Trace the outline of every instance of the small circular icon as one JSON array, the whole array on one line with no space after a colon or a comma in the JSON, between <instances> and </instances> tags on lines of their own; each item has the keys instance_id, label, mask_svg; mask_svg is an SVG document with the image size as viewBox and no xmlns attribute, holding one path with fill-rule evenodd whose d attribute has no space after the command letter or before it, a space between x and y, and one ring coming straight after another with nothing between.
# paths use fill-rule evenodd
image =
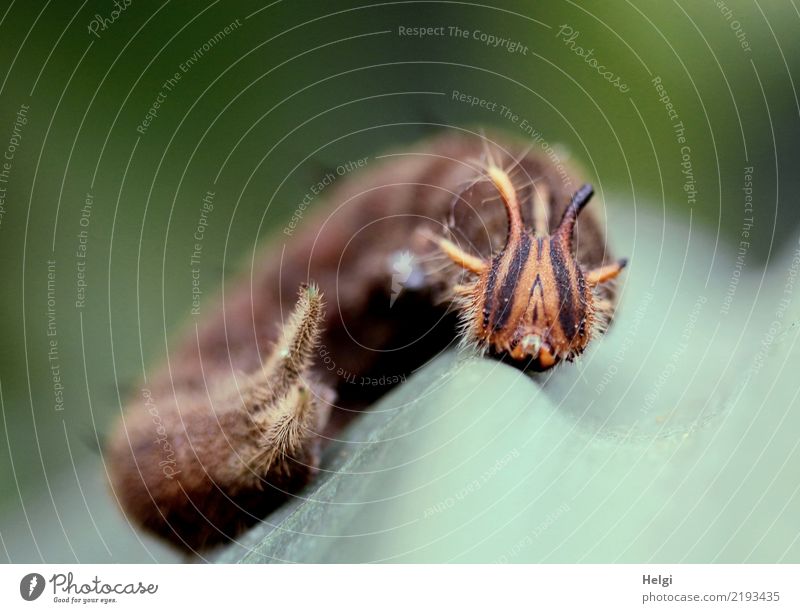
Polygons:
<instances>
[{"instance_id":1,"label":"small circular icon","mask_svg":"<svg viewBox=\"0 0 800 613\"><path fill-rule=\"evenodd\" d=\"M45 586L45 579L41 574L35 573L31 573L24 576L20 583L20 593L23 599L27 601L32 601L37 599L43 593Z\"/></svg>"}]
</instances>

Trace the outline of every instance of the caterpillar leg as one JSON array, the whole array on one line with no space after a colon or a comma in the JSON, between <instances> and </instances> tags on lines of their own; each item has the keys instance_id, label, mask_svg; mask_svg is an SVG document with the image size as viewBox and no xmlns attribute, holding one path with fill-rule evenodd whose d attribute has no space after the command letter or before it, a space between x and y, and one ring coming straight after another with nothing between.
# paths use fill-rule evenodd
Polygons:
<instances>
[{"instance_id":1,"label":"caterpillar leg","mask_svg":"<svg viewBox=\"0 0 800 613\"><path fill-rule=\"evenodd\" d=\"M443 237L435 235L431 232L425 231L424 236L435 243L446 256L454 263L463 269L467 270L476 274L481 274L487 269L488 265L484 260L476 256L471 255L463 250L451 241Z\"/></svg>"},{"instance_id":2,"label":"caterpillar leg","mask_svg":"<svg viewBox=\"0 0 800 613\"><path fill-rule=\"evenodd\" d=\"M627 259L621 259L614 263L594 269L586 273L585 278L586 282L590 285L596 285L604 283L617 277L627 264Z\"/></svg>"}]
</instances>

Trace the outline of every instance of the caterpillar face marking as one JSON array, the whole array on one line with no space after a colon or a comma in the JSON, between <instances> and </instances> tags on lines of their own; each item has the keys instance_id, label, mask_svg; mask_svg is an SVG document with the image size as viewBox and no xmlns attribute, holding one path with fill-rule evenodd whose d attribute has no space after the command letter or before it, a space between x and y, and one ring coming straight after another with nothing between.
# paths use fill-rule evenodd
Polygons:
<instances>
[{"instance_id":1,"label":"caterpillar face marking","mask_svg":"<svg viewBox=\"0 0 800 613\"><path fill-rule=\"evenodd\" d=\"M434 238L440 248L455 264L477 276L471 284L457 286L454 290L460 301L464 328L479 346L483 346L498 354L506 353L515 360L528 360L531 368L544 371L562 360L571 360L582 352L589 342L596 318L596 309L593 288L616 277L628 262L624 259L585 273L573 255L572 236L579 213L587 205L593 194L593 188L586 184L574 194L556 230L547 236L542 233L543 222L538 221L539 231L532 231L524 227L517 193L506 171L490 163L486 169L486 174L501 196L508 218L508 232L503 249L487 261L470 255L445 238ZM535 206L536 210L544 209L540 203Z\"/></svg>"},{"instance_id":2,"label":"caterpillar face marking","mask_svg":"<svg viewBox=\"0 0 800 613\"><path fill-rule=\"evenodd\" d=\"M369 163L373 167L344 179L325 195L329 206L319 206L286 242L268 242L250 275L228 286L223 302L205 305L203 317L170 346L169 363L152 370L140 397L130 399L106 447L111 486L126 515L143 528L187 551L198 551L230 540L297 494L315 475L322 445L333 438L362 409L460 337L493 354L509 356L520 365L543 369L576 356L612 317L617 300L612 280L625 264L612 258L595 207L584 208L592 195L589 187L572 194L570 179L545 156L525 151L525 144L503 137L452 132L435 137L407 151ZM489 152L487 165L472 163Z\"/></svg>"}]
</instances>

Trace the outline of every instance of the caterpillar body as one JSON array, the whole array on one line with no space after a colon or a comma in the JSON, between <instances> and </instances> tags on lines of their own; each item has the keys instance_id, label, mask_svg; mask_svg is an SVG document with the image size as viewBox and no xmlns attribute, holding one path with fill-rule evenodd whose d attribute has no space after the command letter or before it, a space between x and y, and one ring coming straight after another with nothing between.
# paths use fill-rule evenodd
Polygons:
<instances>
[{"instance_id":1,"label":"caterpillar body","mask_svg":"<svg viewBox=\"0 0 800 613\"><path fill-rule=\"evenodd\" d=\"M575 358L611 320L617 300L612 281L626 264L609 253L598 204L584 209L593 193L560 165L507 137L460 132L441 135L410 149L385 155L368 169L343 180L288 241L268 243L250 276L240 280L211 315L187 332L166 363L148 376L148 397L130 400L107 446L112 488L128 518L186 550L197 550L230 540L297 492L314 476L321 445L377 396L450 345L459 342L538 371ZM154 434L153 410L159 415L159 435ZM363 380L387 382L384 386L360 385Z\"/></svg>"}]
</instances>

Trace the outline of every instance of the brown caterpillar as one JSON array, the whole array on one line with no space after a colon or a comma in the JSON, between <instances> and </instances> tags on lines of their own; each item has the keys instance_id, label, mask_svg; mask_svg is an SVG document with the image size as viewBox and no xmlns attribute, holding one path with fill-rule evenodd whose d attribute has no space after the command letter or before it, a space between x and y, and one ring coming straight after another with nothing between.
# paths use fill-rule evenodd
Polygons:
<instances>
[{"instance_id":1,"label":"brown caterpillar","mask_svg":"<svg viewBox=\"0 0 800 613\"><path fill-rule=\"evenodd\" d=\"M341 182L295 237L266 248L252 277L241 281L213 314L188 333L165 365L149 377L148 397L130 402L107 448L113 486L127 516L147 529L191 551L226 541L267 514L307 483L316 469L320 444L386 389L358 384L362 379L392 382L401 379L458 339L482 351L510 358L521 366L542 370L579 355L594 335L603 331L614 313L616 292L605 282L615 277L626 263L614 260L606 248L604 229L592 207L579 214L593 193L587 185L575 192L571 174L509 138L489 138L471 133L448 133L408 151L387 155L371 169Z\"/></svg>"}]
</instances>

